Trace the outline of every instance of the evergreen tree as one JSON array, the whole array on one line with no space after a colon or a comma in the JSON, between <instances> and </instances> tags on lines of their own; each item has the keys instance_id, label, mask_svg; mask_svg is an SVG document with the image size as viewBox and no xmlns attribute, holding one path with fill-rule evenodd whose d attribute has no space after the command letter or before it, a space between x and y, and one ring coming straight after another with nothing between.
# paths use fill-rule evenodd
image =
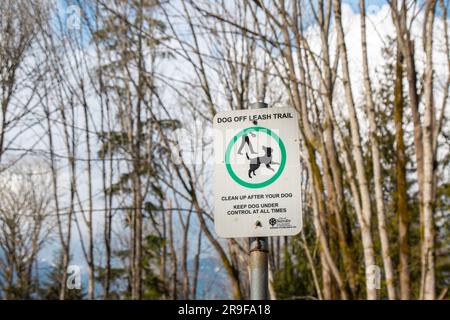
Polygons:
<instances>
[{"instance_id":1,"label":"evergreen tree","mask_svg":"<svg viewBox=\"0 0 450 320\"><path fill-rule=\"evenodd\" d=\"M41 299L50 300L58 300L60 295L61 282L63 279L64 268L62 252L59 251L54 259L55 263L51 265L49 270L45 273L45 279L40 285L38 289L38 295ZM81 289L69 289L66 284L66 292L65 299L70 300L82 300L86 294L84 289L83 291L83 281L81 281ZM81 273L81 277L84 275Z\"/></svg>"},{"instance_id":2,"label":"evergreen tree","mask_svg":"<svg viewBox=\"0 0 450 320\"><path fill-rule=\"evenodd\" d=\"M156 208L161 213L164 194L160 182L164 159L169 154L159 141L158 130L172 130L178 126L178 122L173 120L161 120L155 109L160 104L157 85L154 75L156 69L155 65L158 60L167 58L160 44L166 39L162 34L166 25L154 17L158 7L158 1L133 1L120 1L102 16L100 28L94 32L93 41L107 52L107 59L99 68L98 73L101 78L101 90L115 99L114 112L118 125L112 130L98 133L101 146L99 152L100 158L119 156L130 160L125 160L120 167L120 173L114 183L109 187L108 193L122 204L125 217L123 221L125 227L130 233L128 248L122 248L116 255L123 263L122 267L114 266L107 270L102 270L98 278L104 279L104 273L108 271L112 282L120 279L128 281L127 292L118 293L134 299L144 298L159 298L161 291L161 281L153 270L160 262L155 258L162 249L164 240L155 230L161 217L155 217L152 208ZM154 228L147 228L147 222L153 224Z\"/></svg>"}]
</instances>

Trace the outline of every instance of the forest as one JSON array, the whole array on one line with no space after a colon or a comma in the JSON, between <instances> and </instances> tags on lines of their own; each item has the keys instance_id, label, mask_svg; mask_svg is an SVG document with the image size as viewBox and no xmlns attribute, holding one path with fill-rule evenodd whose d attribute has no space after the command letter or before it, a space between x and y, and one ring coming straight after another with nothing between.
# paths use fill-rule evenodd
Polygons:
<instances>
[{"instance_id":1,"label":"forest","mask_svg":"<svg viewBox=\"0 0 450 320\"><path fill-rule=\"evenodd\" d=\"M300 183L303 229L297 236L269 237L269 299L348 300L450 300L450 71L449 0L1 0L0 13L0 300L145 299L249 299L249 238L220 238L214 230L213 172L214 166L213 118L218 112L247 109L254 102L266 102L271 108L292 107L298 114L300 133ZM372 286L368 275L375 266L381 273L379 289ZM78 269L82 283L69 286Z\"/></svg>"}]
</instances>

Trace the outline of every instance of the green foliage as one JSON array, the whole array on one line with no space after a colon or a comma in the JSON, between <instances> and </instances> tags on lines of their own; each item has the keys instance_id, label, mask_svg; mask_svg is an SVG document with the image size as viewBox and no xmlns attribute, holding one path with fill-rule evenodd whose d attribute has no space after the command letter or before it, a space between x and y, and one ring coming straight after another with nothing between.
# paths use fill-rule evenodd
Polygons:
<instances>
[{"instance_id":1,"label":"green foliage","mask_svg":"<svg viewBox=\"0 0 450 320\"><path fill-rule=\"evenodd\" d=\"M438 294L442 291L450 287L450 183L444 183L437 188L437 201L436 205L437 209L436 217L437 235L437 251L436 258L437 290ZM444 165L443 168L448 167L448 165Z\"/></svg>"},{"instance_id":2,"label":"green foliage","mask_svg":"<svg viewBox=\"0 0 450 320\"><path fill-rule=\"evenodd\" d=\"M148 235L145 239L143 248L144 252L142 263L143 271L144 269L143 292L143 299L160 299L166 292L164 280L154 271L154 266L157 265L160 260L160 255L161 249L165 243L165 239L159 237L154 235Z\"/></svg>"},{"instance_id":3,"label":"green foliage","mask_svg":"<svg viewBox=\"0 0 450 320\"><path fill-rule=\"evenodd\" d=\"M59 251L56 256L55 260L56 264L52 265L50 269L46 275L46 281L42 283L38 290L38 294L41 299L50 300L59 300L60 294L61 283L63 279L64 272L63 257L62 251ZM76 289L68 289L66 285L65 300L81 300L85 297L85 293L82 286L80 290Z\"/></svg>"},{"instance_id":4,"label":"green foliage","mask_svg":"<svg viewBox=\"0 0 450 320\"><path fill-rule=\"evenodd\" d=\"M283 258L279 269L275 271L274 278L274 288L277 295L277 299L310 299L317 296L315 289L310 267L304 250L302 246L300 235L289 239L288 246L284 247L282 256Z\"/></svg>"},{"instance_id":5,"label":"green foliage","mask_svg":"<svg viewBox=\"0 0 450 320\"><path fill-rule=\"evenodd\" d=\"M141 262L143 273L142 288L143 292L142 299L161 299L166 292L164 280L155 271L155 265L159 264L161 248L165 245L165 240L155 235L147 235L144 240L142 249L144 253ZM130 277L129 270L127 262L131 253L128 248L123 250L115 250L113 253L115 260L119 261L110 271L110 286L109 299L129 299L131 296L129 283ZM96 281L103 285L105 281L106 273L106 269L101 266L97 266Z\"/></svg>"}]
</instances>

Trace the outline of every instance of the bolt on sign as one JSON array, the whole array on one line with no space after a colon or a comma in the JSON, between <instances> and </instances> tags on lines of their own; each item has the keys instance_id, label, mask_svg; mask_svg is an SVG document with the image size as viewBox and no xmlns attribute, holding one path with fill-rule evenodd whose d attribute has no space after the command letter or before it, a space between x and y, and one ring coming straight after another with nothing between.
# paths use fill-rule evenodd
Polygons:
<instances>
[{"instance_id":1,"label":"bolt on sign","mask_svg":"<svg viewBox=\"0 0 450 320\"><path fill-rule=\"evenodd\" d=\"M300 185L300 165L299 130L297 112L291 108L265 108L223 112L217 114L214 118L214 144L215 156L214 177L215 227L219 236L227 238L238 237L288 236L297 234L301 231L302 223Z\"/></svg>"}]
</instances>

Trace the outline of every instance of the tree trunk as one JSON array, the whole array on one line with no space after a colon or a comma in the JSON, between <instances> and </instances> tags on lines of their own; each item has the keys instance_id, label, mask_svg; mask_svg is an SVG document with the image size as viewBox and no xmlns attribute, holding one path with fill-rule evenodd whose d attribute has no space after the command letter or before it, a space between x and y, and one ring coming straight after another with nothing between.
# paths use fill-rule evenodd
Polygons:
<instances>
[{"instance_id":1,"label":"tree trunk","mask_svg":"<svg viewBox=\"0 0 450 320\"><path fill-rule=\"evenodd\" d=\"M375 116L375 107L372 94L371 80L370 78L367 51L365 12L365 0L360 0L361 37L364 84L369 124L371 150L372 152L372 159L374 178L376 204L378 224L378 229L381 243L383 264L386 276L386 283L389 300L395 300L396 297L394 283L394 274L391 257L390 258L389 240L387 230L385 212L385 207L382 187L383 183L382 179L381 164L377 133L378 133Z\"/></svg>"},{"instance_id":2,"label":"tree trunk","mask_svg":"<svg viewBox=\"0 0 450 320\"><path fill-rule=\"evenodd\" d=\"M435 172L434 165L433 138L434 124L435 124L434 117L433 84L433 59L432 55L433 35L433 30L435 13L436 1L428 1L425 9L424 44L425 48L426 64L424 79L424 103L425 107L424 118L423 143L424 159L423 163L424 175L423 200L423 235L422 250L421 254L422 258L422 265L421 269L423 281L421 287L421 295L423 299L432 300L436 298L435 271L435 243L434 208L434 176Z\"/></svg>"},{"instance_id":3,"label":"tree trunk","mask_svg":"<svg viewBox=\"0 0 450 320\"><path fill-rule=\"evenodd\" d=\"M369 190L366 177L358 122L353 97L350 80L350 76L348 64L347 52L345 43L341 17L341 5L339 0L333 0L333 5L334 9L339 49L341 57L341 61L343 74L343 81L349 114L350 127L351 131L352 149L354 157L357 177L361 199L362 208L361 225L362 240L365 266L366 270L366 285L367 299L372 300L377 299L377 293L375 288L373 288L367 273L369 268L375 265L375 257L371 229L371 203Z\"/></svg>"},{"instance_id":4,"label":"tree trunk","mask_svg":"<svg viewBox=\"0 0 450 320\"><path fill-rule=\"evenodd\" d=\"M400 298L403 300L408 300L411 298L410 287L409 252L409 223L406 174L406 157L405 146L403 138L403 109L404 105L403 92L403 62L402 55L398 47L397 50L396 72L394 90L394 112L396 151L396 207L399 229L399 234L398 238L399 244L399 270L400 292Z\"/></svg>"}]
</instances>

